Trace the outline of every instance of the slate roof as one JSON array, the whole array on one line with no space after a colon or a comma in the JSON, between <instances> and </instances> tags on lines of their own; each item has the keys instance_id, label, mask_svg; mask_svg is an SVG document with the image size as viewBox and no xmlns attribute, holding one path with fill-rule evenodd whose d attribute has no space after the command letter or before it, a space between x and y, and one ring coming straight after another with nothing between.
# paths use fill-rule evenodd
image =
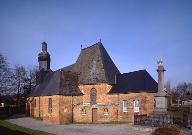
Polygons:
<instances>
[{"instance_id":1,"label":"slate roof","mask_svg":"<svg viewBox=\"0 0 192 135\"><path fill-rule=\"evenodd\" d=\"M61 68L61 70L68 71L72 71L72 69L74 65L73 63L72 65L71 65Z\"/></svg>"},{"instance_id":2,"label":"slate roof","mask_svg":"<svg viewBox=\"0 0 192 135\"><path fill-rule=\"evenodd\" d=\"M99 42L89 47L82 49L80 54L75 64L62 68L62 70L75 72L78 73L79 73L79 84L92 84L103 83L114 84L115 80L115 75L120 73L118 69L112 60L104 47L101 42Z\"/></svg>"},{"instance_id":3,"label":"slate roof","mask_svg":"<svg viewBox=\"0 0 192 135\"><path fill-rule=\"evenodd\" d=\"M61 77L61 71L59 70L52 72L47 72L45 77L43 83L40 84L36 86L36 88L32 91L31 95L32 97L35 96L40 96L57 95L67 95L65 96L71 95L75 96L78 95L82 95L82 94L79 89L77 85L77 87L71 86L71 88L67 87L61 87L62 78Z\"/></svg>"},{"instance_id":4,"label":"slate roof","mask_svg":"<svg viewBox=\"0 0 192 135\"><path fill-rule=\"evenodd\" d=\"M109 93L121 93L138 92L143 92L156 93L158 90L158 84L150 75L146 70L138 70L140 71L129 72L131 73L118 74L116 77L116 84L114 85Z\"/></svg>"},{"instance_id":5,"label":"slate roof","mask_svg":"<svg viewBox=\"0 0 192 135\"><path fill-rule=\"evenodd\" d=\"M31 96L38 96L55 95L59 94L66 95L82 95L82 94L78 87L79 84L92 84L105 83L113 85L112 90L108 93L120 93L139 92L143 91L148 92L157 92L157 83L149 74L146 70L142 70L123 74L121 74L116 66L105 49L101 42L99 42L91 46L83 49L82 49L77 61L73 64L56 71L51 71L47 72L45 76L44 81L35 88L32 92ZM61 77L63 72L73 73L79 76L75 79L67 80L66 84L65 82L66 80ZM65 74L68 76L69 74Z\"/></svg>"}]
</instances>

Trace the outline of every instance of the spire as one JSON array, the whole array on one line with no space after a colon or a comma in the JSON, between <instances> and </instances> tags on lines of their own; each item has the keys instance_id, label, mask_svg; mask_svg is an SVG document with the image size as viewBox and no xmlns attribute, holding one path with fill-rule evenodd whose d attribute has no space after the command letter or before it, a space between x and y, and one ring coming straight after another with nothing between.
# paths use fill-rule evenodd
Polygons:
<instances>
[{"instance_id":1,"label":"spire","mask_svg":"<svg viewBox=\"0 0 192 135\"><path fill-rule=\"evenodd\" d=\"M44 41L42 44L42 50L43 52L47 52L47 43Z\"/></svg>"},{"instance_id":2,"label":"spire","mask_svg":"<svg viewBox=\"0 0 192 135\"><path fill-rule=\"evenodd\" d=\"M38 55L39 69L39 70L44 69L45 71L50 70L50 55L47 51L47 44L48 43L44 42L42 44L42 50Z\"/></svg>"}]
</instances>

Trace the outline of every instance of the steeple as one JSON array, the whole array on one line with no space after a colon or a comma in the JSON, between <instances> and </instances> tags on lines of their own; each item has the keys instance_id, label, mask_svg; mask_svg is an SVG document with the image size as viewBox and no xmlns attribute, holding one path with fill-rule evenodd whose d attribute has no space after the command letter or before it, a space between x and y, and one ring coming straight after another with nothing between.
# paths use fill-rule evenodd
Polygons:
<instances>
[{"instance_id":1,"label":"steeple","mask_svg":"<svg viewBox=\"0 0 192 135\"><path fill-rule=\"evenodd\" d=\"M47 44L48 43L44 42L42 44L42 50L43 52L47 52Z\"/></svg>"},{"instance_id":2,"label":"steeple","mask_svg":"<svg viewBox=\"0 0 192 135\"><path fill-rule=\"evenodd\" d=\"M46 71L50 70L50 55L47 51L47 44L48 43L44 42L42 44L42 50L38 55L39 69L40 70L44 69L42 70Z\"/></svg>"}]
</instances>

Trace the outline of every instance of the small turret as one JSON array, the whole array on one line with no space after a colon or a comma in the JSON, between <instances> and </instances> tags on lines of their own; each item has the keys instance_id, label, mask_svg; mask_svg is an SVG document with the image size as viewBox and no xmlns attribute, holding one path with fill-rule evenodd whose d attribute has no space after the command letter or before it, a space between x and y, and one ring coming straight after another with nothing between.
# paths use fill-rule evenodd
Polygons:
<instances>
[{"instance_id":1,"label":"small turret","mask_svg":"<svg viewBox=\"0 0 192 135\"><path fill-rule=\"evenodd\" d=\"M42 44L42 53L41 51L38 55L39 69L40 70L44 69L42 70L46 71L50 70L50 64L51 58L50 60L50 55L47 51L47 44L48 43L44 42Z\"/></svg>"}]
</instances>

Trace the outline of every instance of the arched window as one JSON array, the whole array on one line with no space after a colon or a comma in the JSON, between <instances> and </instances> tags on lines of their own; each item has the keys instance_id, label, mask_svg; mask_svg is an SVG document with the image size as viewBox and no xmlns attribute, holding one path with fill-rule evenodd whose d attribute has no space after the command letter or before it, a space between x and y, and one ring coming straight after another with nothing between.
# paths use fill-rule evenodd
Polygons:
<instances>
[{"instance_id":1,"label":"arched window","mask_svg":"<svg viewBox=\"0 0 192 135\"><path fill-rule=\"evenodd\" d=\"M86 115L86 110L87 109L83 108L81 110L81 115Z\"/></svg>"},{"instance_id":2,"label":"arched window","mask_svg":"<svg viewBox=\"0 0 192 135\"><path fill-rule=\"evenodd\" d=\"M90 94L90 98L92 106L93 105L97 104L96 100L97 98L97 92L95 88L92 88Z\"/></svg>"},{"instance_id":3,"label":"arched window","mask_svg":"<svg viewBox=\"0 0 192 135\"><path fill-rule=\"evenodd\" d=\"M106 108L103 109L104 115L105 116L109 115L108 109Z\"/></svg>"}]
</instances>

